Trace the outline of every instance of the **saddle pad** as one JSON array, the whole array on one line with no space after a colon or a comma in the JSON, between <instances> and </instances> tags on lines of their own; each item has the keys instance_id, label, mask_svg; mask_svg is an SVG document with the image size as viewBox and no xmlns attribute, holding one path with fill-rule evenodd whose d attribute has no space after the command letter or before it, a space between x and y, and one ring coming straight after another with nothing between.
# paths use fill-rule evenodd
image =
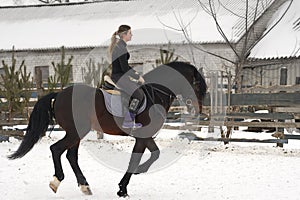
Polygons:
<instances>
[{"instance_id":1,"label":"saddle pad","mask_svg":"<svg viewBox=\"0 0 300 200\"><path fill-rule=\"evenodd\" d=\"M117 95L121 95L120 91L116 90L110 90L104 89L104 91L110 94Z\"/></svg>"},{"instance_id":2,"label":"saddle pad","mask_svg":"<svg viewBox=\"0 0 300 200\"><path fill-rule=\"evenodd\" d=\"M124 106L123 108L121 95L114 95L110 94L104 90L102 88L101 90L104 96L105 104L106 108L110 114L111 113L113 116L120 117L124 117L125 113L128 111L127 106ZM139 114L145 110L147 103L146 97L145 95L143 103L138 111L137 115L138 114Z\"/></svg>"}]
</instances>

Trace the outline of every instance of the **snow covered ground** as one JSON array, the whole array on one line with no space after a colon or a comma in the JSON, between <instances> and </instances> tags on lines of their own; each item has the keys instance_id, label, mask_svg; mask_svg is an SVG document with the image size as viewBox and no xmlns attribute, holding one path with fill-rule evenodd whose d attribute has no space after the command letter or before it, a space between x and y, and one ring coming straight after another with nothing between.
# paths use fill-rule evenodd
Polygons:
<instances>
[{"instance_id":1,"label":"snow covered ground","mask_svg":"<svg viewBox=\"0 0 300 200\"><path fill-rule=\"evenodd\" d=\"M144 200L151 199L231 199L262 199L266 200L283 199L300 199L300 169L300 141L289 140L289 144L285 144L283 148L276 148L274 144L242 143L232 143L228 145L218 142L202 142L190 141L175 137L184 130L162 130L156 139L158 145L162 152L159 160L153 167L150 173L133 176L128 187L129 199L140 199ZM63 136L63 132L51 132L51 138L45 137L22 159L11 161L5 157L17 148L20 141L11 137L9 142L0 142L0 199L10 200L19 199L52 199L56 200L65 199L119 199L116 193L118 189L117 185L123 175L123 168L126 169L129 157L134 141L129 137L105 136L104 140L97 140L95 133L90 133L82 142L79 153L79 163L91 187L93 196L86 196L82 194L77 186L76 180L71 168L64 154L62 159L65 175L65 179L55 195L48 187L54 171L49 146ZM249 133L237 131L232 136L248 135L247 137L259 136L267 138L269 134L259 133ZM208 134L204 128L200 134Z\"/></svg>"}]
</instances>

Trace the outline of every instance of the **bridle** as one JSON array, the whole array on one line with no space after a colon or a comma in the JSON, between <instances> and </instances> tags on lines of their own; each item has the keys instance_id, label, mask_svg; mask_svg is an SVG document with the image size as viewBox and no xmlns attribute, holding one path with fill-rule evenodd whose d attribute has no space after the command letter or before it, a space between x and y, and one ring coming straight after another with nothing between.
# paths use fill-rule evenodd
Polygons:
<instances>
[{"instance_id":1,"label":"bridle","mask_svg":"<svg viewBox=\"0 0 300 200\"><path fill-rule=\"evenodd\" d=\"M169 102L170 102L172 98L176 98L176 95L172 93L171 94L164 91L158 88L153 86L154 85L148 85L148 86L151 90L151 94L149 94L149 92L147 88L148 87L143 86L144 88L144 90L143 91L147 93L147 95L150 100L153 105L154 103L154 90L159 93L161 94L169 97ZM162 102L163 102L163 99L160 97L159 97Z\"/></svg>"},{"instance_id":2,"label":"bridle","mask_svg":"<svg viewBox=\"0 0 300 200\"><path fill-rule=\"evenodd\" d=\"M147 95L153 105L154 103L154 90L159 93L161 94L169 97L169 101L170 103L172 99L176 99L177 98L175 94L173 93L171 93L171 94L164 91L158 88L153 86L154 85L148 85L148 86L150 89L151 90L151 94L149 94L149 92L147 88L147 87L144 86L144 90L143 91L147 93ZM202 82L200 81L193 81L193 83L191 84L193 88L194 91L195 89L195 87L199 87L199 84ZM162 102L163 102L163 99L160 97L159 97ZM190 98L188 98L186 99L191 101ZM191 102L190 103L191 105Z\"/></svg>"}]
</instances>

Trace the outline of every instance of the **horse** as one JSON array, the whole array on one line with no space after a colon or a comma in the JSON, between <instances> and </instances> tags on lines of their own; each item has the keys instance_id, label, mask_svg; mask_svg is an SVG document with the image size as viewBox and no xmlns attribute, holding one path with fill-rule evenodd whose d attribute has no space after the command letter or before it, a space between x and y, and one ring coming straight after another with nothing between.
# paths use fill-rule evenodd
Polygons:
<instances>
[{"instance_id":1,"label":"horse","mask_svg":"<svg viewBox=\"0 0 300 200\"><path fill-rule=\"evenodd\" d=\"M145 93L147 100L145 110L136 116L136 121L143 124L143 128L129 130L123 129L121 125L123 118L114 116L107 110L104 100L104 92L100 89L81 84L70 86L59 92L52 92L39 99L33 108L26 131L20 145L17 150L7 157L10 159L15 159L20 158L27 154L46 132L49 126L54 121L66 132L63 138L50 146L55 172L53 178L49 185L55 194L64 177L61 161L61 155L67 150L66 157L72 167L81 191L87 195L93 194L89 185L78 164L78 149L82 138L92 130L94 130L112 135L130 136L135 138L135 142L127 170L118 185L120 190L116 193L120 197L124 197L128 196L127 186L133 174L138 174L147 172L150 167L160 156L160 151L155 142L155 135L162 127L165 120L167 111L178 94L190 98L198 113L201 113L202 101L206 93L207 87L204 77L199 72L195 66L184 62L172 62L165 65L160 65L144 75L145 83L142 87ZM150 158L140 165L140 162L143 154L146 148L151 152Z\"/></svg>"}]
</instances>

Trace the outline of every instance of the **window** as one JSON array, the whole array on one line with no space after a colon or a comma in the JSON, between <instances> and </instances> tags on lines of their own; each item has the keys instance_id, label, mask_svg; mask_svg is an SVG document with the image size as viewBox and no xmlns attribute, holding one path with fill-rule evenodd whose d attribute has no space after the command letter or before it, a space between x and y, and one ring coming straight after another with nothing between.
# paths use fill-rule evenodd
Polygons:
<instances>
[{"instance_id":1,"label":"window","mask_svg":"<svg viewBox=\"0 0 300 200\"><path fill-rule=\"evenodd\" d=\"M49 72L49 66L36 66L34 70L35 75L34 73L34 75L36 84L37 89L38 88L42 87L43 83L47 83L48 82Z\"/></svg>"},{"instance_id":2,"label":"window","mask_svg":"<svg viewBox=\"0 0 300 200\"><path fill-rule=\"evenodd\" d=\"M300 84L300 77L296 77L296 81L295 84Z\"/></svg>"},{"instance_id":3,"label":"window","mask_svg":"<svg viewBox=\"0 0 300 200\"><path fill-rule=\"evenodd\" d=\"M49 74L49 66L36 66L35 69L35 78L36 82L38 78L39 79L43 81L43 82L48 80Z\"/></svg>"},{"instance_id":4,"label":"window","mask_svg":"<svg viewBox=\"0 0 300 200\"><path fill-rule=\"evenodd\" d=\"M287 68L286 67L282 67L280 70L280 85L287 85L287 77L288 79L287 74Z\"/></svg>"}]
</instances>

